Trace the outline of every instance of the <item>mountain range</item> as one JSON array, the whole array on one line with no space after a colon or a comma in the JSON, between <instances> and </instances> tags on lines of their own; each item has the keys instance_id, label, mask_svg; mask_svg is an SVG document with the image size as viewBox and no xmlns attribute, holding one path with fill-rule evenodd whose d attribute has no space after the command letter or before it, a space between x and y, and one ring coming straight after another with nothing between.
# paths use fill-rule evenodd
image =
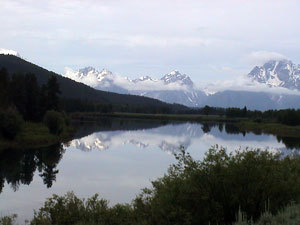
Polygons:
<instances>
[{"instance_id":1,"label":"mountain range","mask_svg":"<svg viewBox=\"0 0 300 225\"><path fill-rule=\"evenodd\" d=\"M146 106L159 107L165 107L172 108L180 106L171 105L156 99L141 96L120 94L116 93L99 90L95 90L95 89L85 84L77 82L71 79L67 78L38 66L27 61L19 57L15 54L0 54L0 68L6 68L10 74L17 73L34 73L36 76L38 84L41 85L46 84L48 80L51 76L55 76L60 86L61 92L61 97L68 99L79 99L83 101L88 102L103 104L128 105Z\"/></svg>"},{"instance_id":2,"label":"mountain range","mask_svg":"<svg viewBox=\"0 0 300 225\"><path fill-rule=\"evenodd\" d=\"M255 66L246 76L252 86L263 85L263 89L259 91L239 90L227 90L210 93L203 89L197 88L191 78L187 75L176 70L164 75L159 79L155 79L149 76L144 76L134 79L115 74L106 69L100 71L92 67L88 67L74 71L68 67L61 76L24 60L20 56L16 51L8 50L0 48L0 67L6 67L10 73L27 72L31 72L36 74L39 84L45 84L51 75L56 76L62 88L62 96L68 98L80 99L91 102L117 104L166 106L173 107L165 103L175 103L191 107L202 107L206 105L217 107L237 107L241 108L246 106L250 109L256 109L260 110L290 108L300 108L300 88L300 66L295 64L289 60L271 60L260 66ZM293 94L286 94L269 91L279 87L283 90L294 90Z\"/></svg>"},{"instance_id":3,"label":"mountain range","mask_svg":"<svg viewBox=\"0 0 300 225\"><path fill-rule=\"evenodd\" d=\"M293 94L281 94L270 92L271 89L280 87L289 90L295 90L300 91L300 66L295 64L288 60L270 60L262 65L254 67L247 76L252 85L265 84L265 89L261 91L237 91L229 90L221 91L211 94L196 87L190 77L176 70L164 75L159 79L154 79L149 76L145 76L135 79L131 79L113 73L105 69L99 71L92 67L88 67L74 71L71 69L67 68L63 76L88 85L96 89L125 94L131 94L150 97L169 103L176 103L192 107L201 107L206 105L218 107L242 107L246 106L250 109L266 110L269 109L296 108L300 108L300 96Z\"/></svg>"}]
</instances>

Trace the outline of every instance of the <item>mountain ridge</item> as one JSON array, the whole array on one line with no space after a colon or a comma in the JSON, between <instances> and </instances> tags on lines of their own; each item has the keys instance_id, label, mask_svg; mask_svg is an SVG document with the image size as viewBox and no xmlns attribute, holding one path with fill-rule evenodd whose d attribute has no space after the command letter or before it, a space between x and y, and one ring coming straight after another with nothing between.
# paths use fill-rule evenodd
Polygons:
<instances>
[{"instance_id":1,"label":"mountain ridge","mask_svg":"<svg viewBox=\"0 0 300 225\"><path fill-rule=\"evenodd\" d=\"M207 94L207 90L201 90L196 88L190 77L175 70L163 76L159 79L154 79L149 76L144 76L134 79L125 78L110 72L110 76L107 76L100 80L98 79L94 85L96 89L114 91L120 93L127 93L154 98L165 102L182 104L191 107L201 107L205 105L223 107L243 107L247 105L252 109L266 110L267 109L277 109L289 107L300 107L296 100L297 96L282 94L274 94L268 92L268 87L280 87L293 90L298 88L298 76L300 81L300 67L287 60L271 60L263 65L254 67L247 76L254 84L257 83L266 84L266 91L255 92L247 91L240 91L228 90ZM263 99L264 103L260 104L258 100ZM89 71L96 71L91 66ZM97 78L98 70L93 76ZM81 82L85 82L85 78L81 78Z\"/></svg>"},{"instance_id":2,"label":"mountain ridge","mask_svg":"<svg viewBox=\"0 0 300 225\"><path fill-rule=\"evenodd\" d=\"M122 105L126 104L131 105L151 106L166 107L174 107L170 105L159 100L141 96L131 95L126 95L110 92L105 91L97 90L85 84L77 82L69 78L67 78L38 66L23 59L13 55L8 55L0 54L0 68L6 68L10 74L17 73L25 74L23 73L33 73L36 75L39 86L40 85L46 84L48 80L51 76L55 76L60 86L62 94L61 95L62 97L72 99L80 99L86 102L92 102L102 104L117 104Z\"/></svg>"}]
</instances>

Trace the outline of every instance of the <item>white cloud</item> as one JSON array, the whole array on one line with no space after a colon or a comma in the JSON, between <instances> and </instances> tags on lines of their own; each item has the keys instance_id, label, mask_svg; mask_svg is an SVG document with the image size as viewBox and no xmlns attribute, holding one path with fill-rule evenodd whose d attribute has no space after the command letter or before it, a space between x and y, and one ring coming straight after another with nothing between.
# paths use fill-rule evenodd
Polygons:
<instances>
[{"instance_id":1,"label":"white cloud","mask_svg":"<svg viewBox=\"0 0 300 225\"><path fill-rule=\"evenodd\" d=\"M205 88L206 92L211 93L212 93L229 90L238 91L243 91L260 92L264 92L278 94L300 95L300 92L295 90L290 90L286 88L282 87L270 87L266 84L265 84L250 80L246 75L241 75L243 76L239 76L235 79L231 80L219 80L212 83L207 84Z\"/></svg>"},{"instance_id":2,"label":"white cloud","mask_svg":"<svg viewBox=\"0 0 300 225\"><path fill-rule=\"evenodd\" d=\"M295 61L299 58L300 46L299 48L300 29L296 29L300 16L299 12L300 2L292 0L281 1L265 0L238 1L230 0L199 1L195 0L154 0L150 1L130 0L111 1L107 0L40 0L2 0L0 10L0 30L5 31L1 33L0 39L1 47L16 50L29 60L42 66L60 73L65 66L82 67L87 65L104 66L127 75L137 76L139 74L161 74L176 67L190 75L194 81L199 82L218 79L229 79L237 75L224 68L224 73L211 69L210 64L220 68L224 65L233 68L239 68L239 59L252 52L247 60L252 64L260 63L267 58L281 56L276 52L281 52ZM254 52L261 49L270 49L272 54L264 51Z\"/></svg>"},{"instance_id":3,"label":"white cloud","mask_svg":"<svg viewBox=\"0 0 300 225\"><path fill-rule=\"evenodd\" d=\"M252 66L259 66L270 60L277 60L288 59L287 57L277 52L267 51L254 51L256 52L252 52L248 55L246 56L241 60L248 64Z\"/></svg>"}]
</instances>

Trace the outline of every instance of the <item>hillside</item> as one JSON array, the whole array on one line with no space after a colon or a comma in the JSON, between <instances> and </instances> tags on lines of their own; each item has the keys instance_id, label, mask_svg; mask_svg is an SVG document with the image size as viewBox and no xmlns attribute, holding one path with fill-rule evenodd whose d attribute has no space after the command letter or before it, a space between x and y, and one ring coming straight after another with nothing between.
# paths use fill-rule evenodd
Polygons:
<instances>
[{"instance_id":1,"label":"hillside","mask_svg":"<svg viewBox=\"0 0 300 225\"><path fill-rule=\"evenodd\" d=\"M62 97L66 98L79 99L91 102L100 103L122 104L135 105L151 105L160 107L161 106L165 106L174 107L171 105L158 100L140 96L120 94L96 90L86 85L61 76L36 65L26 61L18 57L11 55L0 55L0 68L6 68L10 74L15 73L25 73L30 72L35 74L40 85L45 84L52 75L56 76L61 88L62 93Z\"/></svg>"}]
</instances>

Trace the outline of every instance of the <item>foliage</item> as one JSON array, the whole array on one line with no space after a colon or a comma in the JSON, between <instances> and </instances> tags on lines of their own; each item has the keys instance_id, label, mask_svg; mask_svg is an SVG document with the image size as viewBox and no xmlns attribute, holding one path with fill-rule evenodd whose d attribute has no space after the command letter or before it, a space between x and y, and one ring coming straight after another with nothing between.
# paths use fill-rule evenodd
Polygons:
<instances>
[{"instance_id":1,"label":"foliage","mask_svg":"<svg viewBox=\"0 0 300 225\"><path fill-rule=\"evenodd\" d=\"M52 110L51 111L47 111L44 118L44 122L45 124L48 128L51 134L59 135L63 132L65 125L65 120L63 114L59 112Z\"/></svg>"},{"instance_id":2,"label":"foliage","mask_svg":"<svg viewBox=\"0 0 300 225\"><path fill-rule=\"evenodd\" d=\"M236 212L240 209L246 213L249 218L257 219L263 211L266 202L270 202L270 211L274 213L279 209L290 201L298 199L300 192L297 190L300 186L300 168L297 164L300 160L287 158L280 160L279 155L275 155L266 151L253 150L249 151L241 151L234 154L228 154L224 148L215 147L209 150L205 158L202 162L194 160L183 152L179 157L179 162L169 170L169 174L158 180L153 183L153 189L146 191L141 197L145 205L150 205L152 212L156 220L163 221L164 224L208 224L208 220L211 224L229 224L234 221Z\"/></svg>"},{"instance_id":3,"label":"foliage","mask_svg":"<svg viewBox=\"0 0 300 225\"><path fill-rule=\"evenodd\" d=\"M238 222L237 222L233 225L299 225L300 223L300 205L298 204L291 204L286 207L282 210L280 210L278 214L274 215L273 215L269 212L268 211L263 213L258 221L254 223L255 222L249 222L245 220L240 217Z\"/></svg>"},{"instance_id":4,"label":"foliage","mask_svg":"<svg viewBox=\"0 0 300 225\"><path fill-rule=\"evenodd\" d=\"M86 201L78 199L72 192L60 197L55 195L46 201L45 205L36 213L32 224L112 224L177 225L216 224L223 225L231 224L237 219L237 212L243 213L245 223L269 217L265 212L267 207L270 215L276 213L291 202L300 199L300 158L295 156L281 159L280 155L260 150L240 150L230 154L222 147L215 146L210 149L202 161L195 160L183 150L176 156L177 162L170 167L167 174L152 183L152 188L145 188L141 194L134 199L131 205L118 205L109 207L107 202L96 195Z\"/></svg>"},{"instance_id":5,"label":"foliage","mask_svg":"<svg viewBox=\"0 0 300 225\"><path fill-rule=\"evenodd\" d=\"M15 215L14 213L13 215L1 217L0 220L0 225L13 225L15 220L17 217L16 213Z\"/></svg>"},{"instance_id":6,"label":"foliage","mask_svg":"<svg viewBox=\"0 0 300 225\"><path fill-rule=\"evenodd\" d=\"M133 221L133 209L128 205L122 205L118 204L113 207L108 207L108 201L103 199L99 199L97 194L86 200L80 199L73 194L75 193L69 192L64 196L60 196L54 195L46 201L43 207L37 212L35 212L34 217L31 223L33 225L38 225L42 224L45 225L49 224L53 225L58 224L64 225L73 224L85 224L110 225L118 224L131 225Z\"/></svg>"},{"instance_id":7,"label":"foliage","mask_svg":"<svg viewBox=\"0 0 300 225\"><path fill-rule=\"evenodd\" d=\"M21 116L16 109L12 108L10 108L6 110L0 112L0 135L1 133L3 137L9 139L14 139L19 132L21 131L23 124L23 120Z\"/></svg>"},{"instance_id":8,"label":"foliage","mask_svg":"<svg viewBox=\"0 0 300 225\"><path fill-rule=\"evenodd\" d=\"M8 88L9 78L8 71L6 69L2 68L0 71L0 108L3 108L1 109L8 107L9 99Z\"/></svg>"}]
</instances>

